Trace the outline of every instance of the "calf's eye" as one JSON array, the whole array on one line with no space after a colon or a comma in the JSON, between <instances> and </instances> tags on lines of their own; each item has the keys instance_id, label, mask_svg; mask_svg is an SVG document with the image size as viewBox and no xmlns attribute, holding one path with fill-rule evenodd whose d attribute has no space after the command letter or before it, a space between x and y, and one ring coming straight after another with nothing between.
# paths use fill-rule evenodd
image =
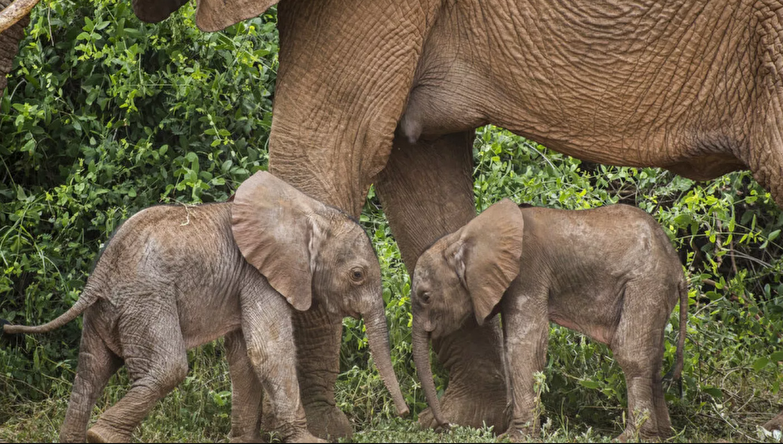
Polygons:
<instances>
[{"instance_id":1,"label":"calf's eye","mask_svg":"<svg viewBox=\"0 0 783 444\"><path fill-rule=\"evenodd\" d=\"M420 297L421 301L425 304L428 304L430 301L430 293L428 292L423 292Z\"/></svg>"},{"instance_id":2,"label":"calf's eye","mask_svg":"<svg viewBox=\"0 0 783 444\"><path fill-rule=\"evenodd\" d=\"M360 268L355 268L351 270L351 278L354 282L358 283L364 280L364 273L362 269Z\"/></svg>"}]
</instances>

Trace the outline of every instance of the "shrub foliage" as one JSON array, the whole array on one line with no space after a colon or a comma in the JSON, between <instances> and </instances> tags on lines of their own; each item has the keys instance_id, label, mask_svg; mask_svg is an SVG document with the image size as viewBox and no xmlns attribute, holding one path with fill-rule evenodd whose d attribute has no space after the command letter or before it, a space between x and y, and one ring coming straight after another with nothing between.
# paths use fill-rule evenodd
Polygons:
<instances>
[{"instance_id":1,"label":"shrub foliage","mask_svg":"<svg viewBox=\"0 0 783 444\"><path fill-rule=\"evenodd\" d=\"M248 175L266 166L277 56L275 10L219 33L201 33L194 25L191 4L160 25L139 23L126 0L60 0L43 3L34 13L0 108L0 317L16 323L42 324L64 312L78 297L98 252L120 222L144 207L164 202L200 203L225 200ZM681 399L671 390L674 423L679 430L709 427L714 436L756 437L753 426L775 413L780 396L783 322L781 239L783 213L747 173L734 173L708 183L696 183L661 170L610 167L580 162L495 127L478 129L475 147L475 196L479 211L503 197L549 207L580 209L621 202L639 206L656 217L678 249L691 284L684 392ZM606 348L565 329L552 327L544 412L559 425L584 422L611 432L620 429L625 392L623 375ZM54 335L5 340L0 351L0 424L23 413L50 404L60 419L75 368L80 325L76 322ZM381 208L372 191L361 220L373 238L384 273L384 290L396 369L409 403L419 410L426 407L411 359L409 279ZM210 345L190 354L192 371L187 383L160 407L191 426L210 430L222 440L229 426L230 393L220 345ZM394 409L371 363L361 321L345 319L338 401L359 427L392 417ZM667 336L666 365L673 364L677 319L676 309ZM124 375L109 387L102 403L119 399ZM39 440L53 437L50 428L38 435L15 435ZM160 439L149 429L142 430L142 439ZM448 382L442 371L437 381L441 390ZM186 434L173 435L182 439L205 439Z\"/></svg>"}]
</instances>

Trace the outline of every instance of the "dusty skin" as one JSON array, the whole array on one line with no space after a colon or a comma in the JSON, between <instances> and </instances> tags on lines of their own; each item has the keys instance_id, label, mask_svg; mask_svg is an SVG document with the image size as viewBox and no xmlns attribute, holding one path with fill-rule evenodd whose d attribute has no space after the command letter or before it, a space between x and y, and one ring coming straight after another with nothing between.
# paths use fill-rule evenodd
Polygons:
<instances>
[{"instance_id":1,"label":"dusty skin","mask_svg":"<svg viewBox=\"0 0 783 444\"><path fill-rule=\"evenodd\" d=\"M604 164L663 167L690 178L706 179L746 167L783 205L783 0L609 0L605 1L501 0L281 0L278 6L280 46L273 122L269 144L270 171L312 197L358 216L370 185L374 182L409 272L424 249L441 236L457 230L476 215L472 191L470 144L475 127L491 122L563 153ZM449 385L443 400L444 414L454 423L477 426L485 422L504 429L505 392L499 326L492 321L483 327L471 322L434 344L440 360L449 373ZM295 340L300 349L320 350L297 358L302 397L311 430L347 437L351 432L347 419L334 405L334 385L339 369L340 325L330 323L327 313L318 307L294 315ZM205 31L217 30L258 14L276 1L234 0L199 0L196 22ZM132 0L132 6L141 20L158 22L185 3L181 0ZM22 34L12 28L0 34L0 76L9 69ZM769 430L783 426L783 415L765 424ZM431 415L423 414L424 424L432 424ZM468 354L479 359L459 359Z\"/></svg>"},{"instance_id":2,"label":"dusty skin","mask_svg":"<svg viewBox=\"0 0 783 444\"><path fill-rule=\"evenodd\" d=\"M39 327L4 326L5 333L47 333L85 313L77 376L60 438L64 442L126 442L157 401L183 381L188 371L186 350L225 336L233 389L231 440L237 442L260 440L261 403L265 391L276 418L274 430L288 442L321 441L309 434L295 369L296 358L292 317L294 311L310 309L311 305L321 305L336 324L345 316L365 317L368 340L380 372L401 414L408 412L392 369L378 263L369 239L361 227L347 216L310 198L266 172L259 172L242 184L233 203L192 206L157 206L141 211L127 221L108 244L74 307L52 323ZM88 432L87 426L93 406L108 381L124 362L133 385L123 399L106 411Z\"/></svg>"},{"instance_id":3,"label":"dusty skin","mask_svg":"<svg viewBox=\"0 0 783 444\"><path fill-rule=\"evenodd\" d=\"M671 312L679 300L681 304L680 332L674 378L681 377L687 313L687 285L680 261L667 236L653 218L640 209L623 204L582 211L572 211L530 207L522 208L505 199L490 207L460 230L441 239L421 256L415 270L412 289L414 359L427 398L438 424L445 424L433 382L429 361L429 338L436 339L454 333L468 319L475 318L480 326L499 311L502 316L509 388L512 410L507 436L515 440L537 433L538 422L534 412L534 373L544 370L550 320L609 345L625 374L628 388L628 428L618 439L622 441L635 436L635 414L645 412L649 414L639 433L646 439L667 439L672 431L662 385L662 369L665 329Z\"/></svg>"}]
</instances>

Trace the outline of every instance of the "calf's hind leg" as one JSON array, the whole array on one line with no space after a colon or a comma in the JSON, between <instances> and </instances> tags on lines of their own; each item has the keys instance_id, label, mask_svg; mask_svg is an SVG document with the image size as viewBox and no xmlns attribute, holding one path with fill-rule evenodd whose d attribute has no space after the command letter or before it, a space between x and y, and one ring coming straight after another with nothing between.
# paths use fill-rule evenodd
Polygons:
<instances>
[{"instance_id":1,"label":"calf's hind leg","mask_svg":"<svg viewBox=\"0 0 783 444\"><path fill-rule=\"evenodd\" d=\"M672 307L656 296L666 291L662 286L654 283L631 282L626 287L621 318L610 345L615 358L625 374L628 396L628 411L626 429L618 438L622 443L633 437L638 432L641 437L647 440L662 438L661 433L662 427L666 428L670 427L667 410L665 418L659 416L662 402L666 409L663 398L662 379L663 328ZM647 414L647 420L642 418Z\"/></svg>"},{"instance_id":2,"label":"calf's hind leg","mask_svg":"<svg viewBox=\"0 0 783 444\"><path fill-rule=\"evenodd\" d=\"M658 433L658 437L661 439L666 439L672 436L672 427L665 399L662 378L659 377L653 380L653 397L655 410L657 419ZM660 376L663 361L664 347L661 347L659 355L659 369L653 376ZM664 344L664 332L665 325L661 327L661 344Z\"/></svg>"},{"instance_id":3,"label":"calf's hind leg","mask_svg":"<svg viewBox=\"0 0 783 444\"><path fill-rule=\"evenodd\" d=\"M166 303L148 307L150 313L155 313L155 316L137 316L130 319L120 319L118 328L126 366L132 382L131 388L124 397L101 416L95 426L88 431L87 438L89 442L129 442L133 432L154 406L157 401L161 399L185 379L188 369L186 348L181 332L178 315L174 303Z\"/></svg>"},{"instance_id":4,"label":"calf's hind leg","mask_svg":"<svg viewBox=\"0 0 783 444\"><path fill-rule=\"evenodd\" d=\"M79 355L77 372L64 422L59 435L60 442L85 442L88 423L94 406L110 378L121 366L121 360L111 352L97 333L88 313L85 317Z\"/></svg>"}]
</instances>

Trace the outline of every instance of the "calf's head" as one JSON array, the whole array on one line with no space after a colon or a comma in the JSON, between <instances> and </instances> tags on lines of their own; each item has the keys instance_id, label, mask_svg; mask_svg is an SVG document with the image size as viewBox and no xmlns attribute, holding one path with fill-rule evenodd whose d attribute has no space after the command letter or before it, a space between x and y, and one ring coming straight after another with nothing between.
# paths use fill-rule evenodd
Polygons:
<instances>
[{"instance_id":1,"label":"calf's head","mask_svg":"<svg viewBox=\"0 0 783 444\"><path fill-rule=\"evenodd\" d=\"M340 210L323 204L309 197L267 172L258 172L239 187L232 205L232 230L234 239L245 259L265 276L271 286L298 311L308 311L316 300L329 313L335 322L340 322L343 316L364 317L369 345L383 380L390 391L400 414L406 414L408 410L392 369L379 262L369 238L361 226Z\"/></svg>"},{"instance_id":2,"label":"calf's head","mask_svg":"<svg viewBox=\"0 0 783 444\"><path fill-rule=\"evenodd\" d=\"M493 312L506 290L519 273L524 225L524 219L517 205L506 198L490 207L461 229L440 239L419 258L414 272L411 298L413 317L413 344L414 358L419 376L434 417L439 424L444 425L433 381L429 359L429 338L437 339L454 332L472 315L481 326Z\"/></svg>"}]
</instances>

